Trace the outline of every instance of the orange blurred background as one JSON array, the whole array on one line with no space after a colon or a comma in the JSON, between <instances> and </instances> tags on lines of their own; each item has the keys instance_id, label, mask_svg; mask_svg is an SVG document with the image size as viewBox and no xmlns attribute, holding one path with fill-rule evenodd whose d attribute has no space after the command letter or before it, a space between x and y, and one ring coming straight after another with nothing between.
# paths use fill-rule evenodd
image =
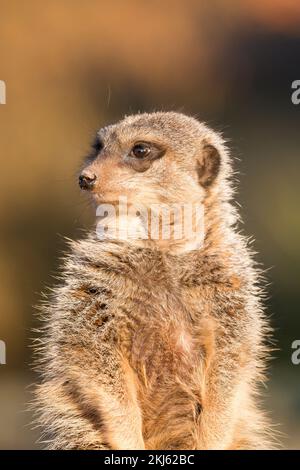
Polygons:
<instances>
[{"instance_id":1,"label":"orange blurred background","mask_svg":"<svg viewBox=\"0 0 300 470\"><path fill-rule=\"evenodd\" d=\"M40 292L55 283L53 276L59 264L59 257L65 247L64 236L79 237L82 229L91 226L93 213L77 186L76 173L96 129L129 113L156 110L179 110L196 116L224 134L232 150L239 181L238 200L244 220L243 230L254 237L259 260L268 268L269 296L267 307L272 318L278 350L270 368L270 382L266 391L266 406L285 436L282 441L285 448L300 448L300 368L291 363L291 342L300 338L299 293L300 257L299 182L300 106L293 105L291 99L291 83L300 78L300 2L296 0L268 0L158 1L116 0L112 1L44 0L0 0L0 79L6 82L7 103L0 106L1 197L0 202L1 231L0 260L0 339L5 341L7 349L7 365L0 365L0 448L35 448L37 434L28 427L31 417L25 410L29 395L28 385L35 380L30 368L32 328L37 325L33 307L40 299Z\"/></svg>"}]
</instances>

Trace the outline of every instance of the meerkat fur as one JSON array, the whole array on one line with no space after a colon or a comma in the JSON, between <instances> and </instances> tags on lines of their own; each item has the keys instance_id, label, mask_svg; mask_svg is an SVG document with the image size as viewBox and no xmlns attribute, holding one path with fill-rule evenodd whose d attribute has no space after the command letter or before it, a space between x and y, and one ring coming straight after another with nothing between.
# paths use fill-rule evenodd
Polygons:
<instances>
[{"instance_id":1,"label":"meerkat fur","mask_svg":"<svg viewBox=\"0 0 300 470\"><path fill-rule=\"evenodd\" d=\"M47 449L270 449L274 443L269 421L260 404L260 385L265 377L265 367L268 351L266 340L270 330L262 306L261 275L255 264L247 239L237 231L238 213L233 203L232 160L221 136L196 119L174 112L158 112L133 115L99 131L92 151L83 167L84 177L93 173L93 187L89 192L97 205L101 201L115 201L120 194L125 194L131 203L169 203L199 201L204 209L204 233L203 246L199 247L183 239L179 243L157 240L99 239L94 231L82 240L70 242L70 249L64 260L60 285L53 290L42 310L44 324L37 353L41 379L36 388L35 406L42 439ZM146 142L150 153L144 158L135 158L130 151L137 142Z\"/></svg>"}]
</instances>

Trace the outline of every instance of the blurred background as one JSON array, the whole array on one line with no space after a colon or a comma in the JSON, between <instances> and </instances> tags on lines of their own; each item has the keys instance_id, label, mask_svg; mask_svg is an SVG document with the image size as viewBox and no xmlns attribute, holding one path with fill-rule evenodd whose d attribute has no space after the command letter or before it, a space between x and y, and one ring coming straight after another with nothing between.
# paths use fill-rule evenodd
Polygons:
<instances>
[{"instance_id":1,"label":"blurred background","mask_svg":"<svg viewBox=\"0 0 300 470\"><path fill-rule=\"evenodd\" d=\"M270 380L265 391L265 402L279 430L285 434L282 440L284 448L300 448L300 367L291 363L291 342L300 338L300 249L299 186L300 106L291 104L292 82L300 78L300 2L296 0L191 0L153 1L139 0L89 1L67 0L0 0L0 79L7 83L7 103L0 106L0 154L1 158L0 211L1 222L0 239L0 339L7 343L7 365L0 365L0 449L35 448L36 433L29 428L30 415L25 409L29 394L28 386L35 380L30 368L32 328L37 325L33 306L39 302L41 291L55 283L53 276L59 264L59 257L65 246L64 237L80 237L83 228L91 227L94 215L78 188L76 173L96 129L129 113L157 110L178 110L196 116L224 134L235 158L235 169L239 172L238 197L244 222L243 230L255 238L254 246L258 253L257 259L267 268L268 290L267 310L271 317L278 349L270 366Z\"/></svg>"}]
</instances>

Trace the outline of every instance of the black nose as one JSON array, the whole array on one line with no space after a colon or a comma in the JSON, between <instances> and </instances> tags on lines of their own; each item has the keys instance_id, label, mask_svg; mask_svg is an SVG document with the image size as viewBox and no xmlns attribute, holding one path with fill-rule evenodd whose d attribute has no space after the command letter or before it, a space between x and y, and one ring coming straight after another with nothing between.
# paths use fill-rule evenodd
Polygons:
<instances>
[{"instance_id":1,"label":"black nose","mask_svg":"<svg viewBox=\"0 0 300 470\"><path fill-rule=\"evenodd\" d=\"M88 174L82 173L79 177L79 185L81 189L88 190L92 189L95 183L97 178L95 174Z\"/></svg>"}]
</instances>

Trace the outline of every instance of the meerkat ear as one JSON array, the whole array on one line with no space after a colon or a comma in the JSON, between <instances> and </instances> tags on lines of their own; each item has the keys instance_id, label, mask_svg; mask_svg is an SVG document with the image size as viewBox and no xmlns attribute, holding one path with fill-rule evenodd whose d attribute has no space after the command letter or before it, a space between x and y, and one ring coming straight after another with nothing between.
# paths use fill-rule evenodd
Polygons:
<instances>
[{"instance_id":1,"label":"meerkat ear","mask_svg":"<svg viewBox=\"0 0 300 470\"><path fill-rule=\"evenodd\" d=\"M197 170L199 182L204 188L208 187L212 184L219 172L221 160L220 155L217 149L213 145L209 144L205 144L203 148L201 158L197 160Z\"/></svg>"}]
</instances>

